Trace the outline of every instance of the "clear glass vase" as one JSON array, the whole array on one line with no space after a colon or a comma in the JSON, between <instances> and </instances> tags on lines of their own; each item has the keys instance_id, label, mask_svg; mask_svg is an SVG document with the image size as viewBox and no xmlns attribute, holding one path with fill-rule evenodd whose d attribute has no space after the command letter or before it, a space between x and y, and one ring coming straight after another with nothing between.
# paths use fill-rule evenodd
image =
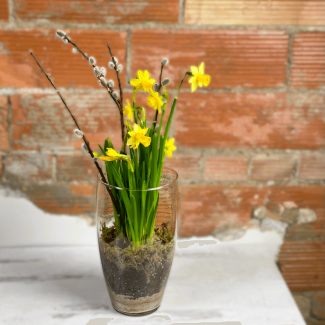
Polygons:
<instances>
[{"instance_id":1,"label":"clear glass vase","mask_svg":"<svg viewBox=\"0 0 325 325\"><path fill-rule=\"evenodd\" d=\"M176 223L178 208L178 194L177 174L173 169L163 168L160 185L158 188L152 188L145 190L134 190L118 188L105 183L98 179L97 192L97 209L96 213L98 241L102 267L107 287L113 307L120 313L132 316L140 316L150 314L159 308L163 295L170 271L174 254ZM135 196L134 201L137 206L131 211L126 211L121 208L117 211L114 207L112 202L118 206L123 205L123 200L127 200ZM128 231L122 231L120 225L123 219L128 222ZM139 242L134 232L142 234Z\"/></svg>"}]
</instances>

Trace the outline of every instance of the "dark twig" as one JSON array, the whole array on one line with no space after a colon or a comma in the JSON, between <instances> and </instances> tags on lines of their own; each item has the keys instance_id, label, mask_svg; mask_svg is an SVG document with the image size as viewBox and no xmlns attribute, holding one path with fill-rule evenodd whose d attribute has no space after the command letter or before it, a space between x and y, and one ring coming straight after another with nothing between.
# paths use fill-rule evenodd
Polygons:
<instances>
[{"instance_id":1,"label":"dark twig","mask_svg":"<svg viewBox=\"0 0 325 325\"><path fill-rule=\"evenodd\" d=\"M161 70L159 78L159 80L158 93L159 93L162 86L162 74L164 65L162 63L161 65ZM159 114L158 109L155 114L154 121L153 119L154 129L154 134L155 132L157 122L158 114L158 112Z\"/></svg>"},{"instance_id":2,"label":"dark twig","mask_svg":"<svg viewBox=\"0 0 325 325\"><path fill-rule=\"evenodd\" d=\"M41 71L46 77L56 91L62 102L72 118L76 126L79 130L81 130L79 124L78 124L76 119L69 108L61 94L54 84L53 82L48 75L44 70L32 52L31 50L30 53L33 58L39 67ZM83 134L82 138L92 159L94 162L103 182L107 184L107 181L104 175L102 170L99 165L97 161L93 159L94 157L93 152L91 149L89 142L84 134ZM126 236L125 226L123 222L122 221L119 209L115 199L110 188L106 185L106 188L109 194L113 204L117 212L122 229L125 236Z\"/></svg>"},{"instance_id":3,"label":"dark twig","mask_svg":"<svg viewBox=\"0 0 325 325\"><path fill-rule=\"evenodd\" d=\"M80 52L85 59L89 62L89 58L78 46L67 37L66 40L67 38L68 42L72 44L78 51L79 52Z\"/></svg>"},{"instance_id":4,"label":"dark twig","mask_svg":"<svg viewBox=\"0 0 325 325\"><path fill-rule=\"evenodd\" d=\"M112 61L114 64L114 70L115 70L118 82L120 94L120 101L119 99L120 107L119 106L120 113L120 119L122 135L122 141L124 141L125 127L123 115L123 94L119 73L117 70L117 65L111 49L107 41L107 47L111 56Z\"/></svg>"},{"instance_id":5,"label":"dark twig","mask_svg":"<svg viewBox=\"0 0 325 325\"><path fill-rule=\"evenodd\" d=\"M116 73L119 86L120 93L120 97L121 107L123 104L123 94L120 78L119 76L119 72L117 70L117 65L111 49L107 41L107 47L110 53L112 59L112 63L113 62L115 67L114 68L114 69Z\"/></svg>"}]
</instances>

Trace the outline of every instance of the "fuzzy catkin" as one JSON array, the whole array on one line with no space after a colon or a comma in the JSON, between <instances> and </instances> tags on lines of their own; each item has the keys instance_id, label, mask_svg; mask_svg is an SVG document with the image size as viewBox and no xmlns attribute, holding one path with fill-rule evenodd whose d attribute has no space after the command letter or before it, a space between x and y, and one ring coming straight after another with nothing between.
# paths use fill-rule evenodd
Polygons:
<instances>
[{"instance_id":1,"label":"fuzzy catkin","mask_svg":"<svg viewBox=\"0 0 325 325\"><path fill-rule=\"evenodd\" d=\"M169 62L170 61L166 58L165 58L161 61L161 65L164 66L166 66Z\"/></svg>"},{"instance_id":2,"label":"fuzzy catkin","mask_svg":"<svg viewBox=\"0 0 325 325\"><path fill-rule=\"evenodd\" d=\"M89 64L91 65L95 65L96 63L96 59L93 57L89 57Z\"/></svg>"},{"instance_id":3,"label":"fuzzy catkin","mask_svg":"<svg viewBox=\"0 0 325 325\"><path fill-rule=\"evenodd\" d=\"M165 78L162 82L163 87L164 86L166 86L170 83L170 79L169 78Z\"/></svg>"},{"instance_id":4,"label":"fuzzy catkin","mask_svg":"<svg viewBox=\"0 0 325 325\"><path fill-rule=\"evenodd\" d=\"M96 66L94 69L94 73L96 77L97 77L101 76L101 72L99 68Z\"/></svg>"}]
</instances>

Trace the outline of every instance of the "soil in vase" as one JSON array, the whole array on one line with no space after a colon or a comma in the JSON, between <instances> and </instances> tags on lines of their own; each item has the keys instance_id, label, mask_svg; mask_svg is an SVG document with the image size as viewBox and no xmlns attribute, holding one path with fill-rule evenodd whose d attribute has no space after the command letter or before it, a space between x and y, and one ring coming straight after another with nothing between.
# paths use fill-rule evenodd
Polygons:
<instances>
[{"instance_id":1,"label":"soil in vase","mask_svg":"<svg viewBox=\"0 0 325 325\"><path fill-rule=\"evenodd\" d=\"M136 249L128 240L117 235L117 231L114 226L109 228L102 224L99 240L99 248L103 271L108 291L114 308L119 312L127 315L136 316L140 316L152 313L158 308L161 302L170 271L173 259L175 242L172 235L172 231L168 229L167 223L163 223L160 229L156 227L152 242L148 241Z\"/></svg>"}]
</instances>

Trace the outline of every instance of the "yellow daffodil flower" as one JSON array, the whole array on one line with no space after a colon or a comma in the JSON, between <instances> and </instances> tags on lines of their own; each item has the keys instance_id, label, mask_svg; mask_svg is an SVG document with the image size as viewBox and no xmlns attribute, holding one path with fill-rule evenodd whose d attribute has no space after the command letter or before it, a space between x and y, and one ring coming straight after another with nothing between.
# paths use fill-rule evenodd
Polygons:
<instances>
[{"instance_id":1,"label":"yellow daffodil flower","mask_svg":"<svg viewBox=\"0 0 325 325\"><path fill-rule=\"evenodd\" d=\"M109 161L109 162L117 160L122 160L126 161L129 165L132 172L133 172L133 166L130 159L127 155L120 154L113 149L112 148L108 148L106 151L106 156L101 156L97 158L104 161Z\"/></svg>"},{"instance_id":2,"label":"yellow daffodil flower","mask_svg":"<svg viewBox=\"0 0 325 325\"><path fill-rule=\"evenodd\" d=\"M114 149L110 148L108 148L106 152L106 156L102 156L98 157L100 159L104 161L113 161L122 159L121 154L117 153Z\"/></svg>"},{"instance_id":3,"label":"yellow daffodil flower","mask_svg":"<svg viewBox=\"0 0 325 325\"><path fill-rule=\"evenodd\" d=\"M210 76L208 75L204 75L204 62L202 62L198 69L196 66L191 66L191 71L193 75L193 77L191 77L189 81L192 85L191 89L193 93L197 88L197 87L208 86L210 82Z\"/></svg>"},{"instance_id":4,"label":"yellow daffodil flower","mask_svg":"<svg viewBox=\"0 0 325 325\"><path fill-rule=\"evenodd\" d=\"M127 142L127 145L129 145L131 149L132 148L137 149L141 142L145 147L148 147L149 146L151 142L151 138L145 135L147 132L148 128L144 129L142 129L139 125L135 124L134 125L133 131L128 132L128 133L130 136L130 137Z\"/></svg>"},{"instance_id":5,"label":"yellow daffodil flower","mask_svg":"<svg viewBox=\"0 0 325 325\"><path fill-rule=\"evenodd\" d=\"M127 105L123 108L123 115L126 115L132 122L133 120L133 110L131 106L130 107L130 103L128 99L127 101Z\"/></svg>"},{"instance_id":6,"label":"yellow daffodil flower","mask_svg":"<svg viewBox=\"0 0 325 325\"><path fill-rule=\"evenodd\" d=\"M158 95L160 94L158 92L154 92L151 88L150 91L151 96L149 96L147 100L147 104L151 107L152 107L160 113L161 111L161 107L163 104L163 100L162 102L163 97Z\"/></svg>"},{"instance_id":7,"label":"yellow daffodil flower","mask_svg":"<svg viewBox=\"0 0 325 325\"><path fill-rule=\"evenodd\" d=\"M172 151L176 150L176 146L174 146L174 140L175 142L174 138L170 138L172 139L167 140L165 144L165 152L166 154L169 158L172 157Z\"/></svg>"},{"instance_id":8,"label":"yellow daffodil flower","mask_svg":"<svg viewBox=\"0 0 325 325\"><path fill-rule=\"evenodd\" d=\"M138 76L138 78L136 79L132 79L129 83L137 89L133 90L136 92L140 90L146 91L149 92L150 88L151 90L154 83L155 83L155 79L150 79L150 76L148 71L147 70L143 71L139 70L137 74Z\"/></svg>"},{"instance_id":9,"label":"yellow daffodil flower","mask_svg":"<svg viewBox=\"0 0 325 325\"><path fill-rule=\"evenodd\" d=\"M99 154L97 152L93 152L93 156L95 157L99 157Z\"/></svg>"}]
</instances>

